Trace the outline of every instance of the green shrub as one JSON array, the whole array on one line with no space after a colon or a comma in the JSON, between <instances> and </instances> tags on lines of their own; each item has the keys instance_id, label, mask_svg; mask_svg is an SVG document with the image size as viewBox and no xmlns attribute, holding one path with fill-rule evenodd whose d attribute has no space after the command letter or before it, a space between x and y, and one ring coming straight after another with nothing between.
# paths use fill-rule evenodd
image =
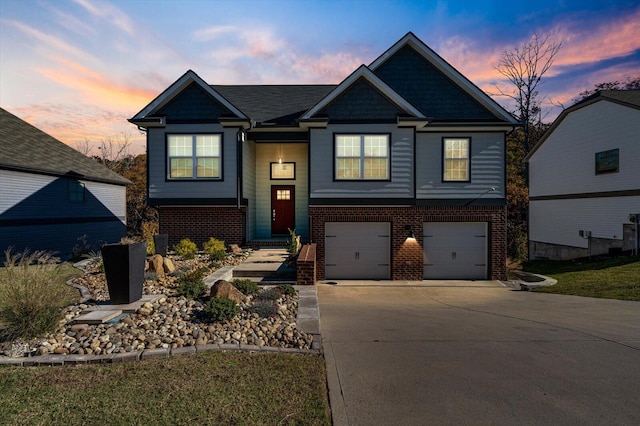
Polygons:
<instances>
[{"instance_id":1,"label":"green shrub","mask_svg":"<svg viewBox=\"0 0 640 426\"><path fill-rule=\"evenodd\" d=\"M288 296L293 296L296 294L296 290L294 288L291 284L279 284L277 287L278 291L282 294Z\"/></svg>"},{"instance_id":2,"label":"green shrub","mask_svg":"<svg viewBox=\"0 0 640 426\"><path fill-rule=\"evenodd\" d=\"M289 229L289 240L287 250L288 254L289 252L290 257L296 257L298 254L301 248L300 240L299 238L296 234L296 230L294 228L293 230Z\"/></svg>"},{"instance_id":3,"label":"green shrub","mask_svg":"<svg viewBox=\"0 0 640 426\"><path fill-rule=\"evenodd\" d=\"M214 270L218 269L222 267L222 266L223 265L216 261L214 261L210 263L209 266L210 269L214 269Z\"/></svg>"},{"instance_id":4,"label":"green shrub","mask_svg":"<svg viewBox=\"0 0 640 426\"><path fill-rule=\"evenodd\" d=\"M176 290L177 295L186 297L192 299L196 299L202 296L206 291L206 286L202 280L196 281L182 281Z\"/></svg>"},{"instance_id":5,"label":"green shrub","mask_svg":"<svg viewBox=\"0 0 640 426\"><path fill-rule=\"evenodd\" d=\"M212 322L230 319L236 316L240 310L239 306L233 301L224 297L213 297L206 303L202 312L203 318L206 322Z\"/></svg>"},{"instance_id":6,"label":"green shrub","mask_svg":"<svg viewBox=\"0 0 640 426\"><path fill-rule=\"evenodd\" d=\"M158 275L154 272L145 272L144 277L145 280L157 281L158 279Z\"/></svg>"},{"instance_id":7,"label":"green shrub","mask_svg":"<svg viewBox=\"0 0 640 426\"><path fill-rule=\"evenodd\" d=\"M255 298L258 300L262 300L275 301L281 298L283 296L277 288L270 288L272 289L264 290L256 294Z\"/></svg>"},{"instance_id":8,"label":"green shrub","mask_svg":"<svg viewBox=\"0 0 640 426\"><path fill-rule=\"evenodd\" d=\"M256 293L261 290L258 284L248 279L233 279L233 286L245 295L251 295Z\"/></svg>"},{"instance_id":9,"label":"green shrub","mask_svg":"<svg viewBox=\"0 0 640 426\"><path fill-rule=\"evenodd\" d=\"M271 301L258 301L252 305L249 309L250 312L258 314L262 318L268 318L275 315L277 312L277 308L275 304Z\"/></svg>"},{"instance_id":10,"label":"green shrub","mask_svg":"<svg viewBox=\"0 0 640 426\"><path fill-rule=\"evenodd\" d=\"M174 246L174 250L178 256L180 256L186 259L193 259L198 250L197 245L193 242L187 238L181 240L178 244Z\"/></svg>"},{"instance_id":11,"label":"green shrub","mask_svg":"<svg viewBox=\"0 0 640 426\"><path fill-rule=\"evenodd\" d=\"M62 317L63 308L74 301L74 296L77 297L77 292L64 283L70 277L55 263L59 260L48 253L39 251L32 254L25 253L12 255L7 249L4 269L0 271L0 322L4 323L5 328L3 337L11 339L18 337L31 338L53 331Z\"/></svg>"},{"instance_id":12,"label":"green shrub","mask_svg":"<svg viewBox=\"0 0 640 426\"><path fill-rule=\"evenodd\" d=\"M206 286L203 281L204 278L208 272L208 268L203 267L182 273L178 278L177 281L179 285L176 291L178 295L193 299L201 297L206 291Z\"/></svg>"},{"instance_id":13,"label":"green shrub","mask_svg":"<svg viewBox=\"0 0 640 426\"><path fill-rule=\"evenodd\" d=\"M212 237L207 242L203 243L203 251L210 256L210 260L224 260L226 257L226 250L224 241L218 240Z\"/></svg>"}]
</instances>

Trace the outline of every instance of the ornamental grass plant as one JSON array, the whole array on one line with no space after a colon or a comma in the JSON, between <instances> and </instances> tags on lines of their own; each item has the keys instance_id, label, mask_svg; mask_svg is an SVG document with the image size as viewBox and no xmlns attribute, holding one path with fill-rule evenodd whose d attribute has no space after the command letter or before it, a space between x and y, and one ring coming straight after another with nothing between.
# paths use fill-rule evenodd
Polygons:
<instances>
[{"instance_id":1,"label":"ornamental grass plant","mask_svg":"<svg viewBox=\"0 0 640 426\"><path fill-rule=\"evenodd\" d=\"M53 331L62 317L62 311L64 307L73 302L78 295L76 290L66 285L65 281L70 278L69 270L58 264L58 260L49 253L40 251L12 254L10 250L6 250L4 268L0 268L0 326L3 339L30 338Z\"/></svg>"}]
</instances>

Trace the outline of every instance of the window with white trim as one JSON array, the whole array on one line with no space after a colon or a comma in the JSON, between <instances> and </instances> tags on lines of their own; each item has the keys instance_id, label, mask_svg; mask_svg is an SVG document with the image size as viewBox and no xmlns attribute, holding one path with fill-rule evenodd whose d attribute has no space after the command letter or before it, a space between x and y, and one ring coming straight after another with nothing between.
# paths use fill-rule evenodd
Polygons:
<instances>
[{"instance_id":1,"label":"window with white trim","mask_svg":"<svg viewBox=\"0 0 640 426\"><path fill-rule=\"evenodd\" d=\"M167 136L168 151L168 179L221 179L221 134L172 134Z\"/></svg>"},{"instance_id":2,"label":"window with white trim","mask_svg":"<svg viewBox=\"0 0 640 426\"><path fill-rule=\"evenodd\" d=\"M389 164L389 135L385 134L373 134L359 135L344 134L340 135L335 135L335 180L388 180L390 175Z\"/></svg>"},{"instance_id":3,"label":"window with white trim","mask_svg":"<svg viewBox=\"0 0 640 426\"><path fill-rule=\"evenodd\" d=\"M470 179L470 172L469 168L470 164L469 160L470 138L443 138L443 181L464 181L468 182Z\"/></svg>"}]
</instances>

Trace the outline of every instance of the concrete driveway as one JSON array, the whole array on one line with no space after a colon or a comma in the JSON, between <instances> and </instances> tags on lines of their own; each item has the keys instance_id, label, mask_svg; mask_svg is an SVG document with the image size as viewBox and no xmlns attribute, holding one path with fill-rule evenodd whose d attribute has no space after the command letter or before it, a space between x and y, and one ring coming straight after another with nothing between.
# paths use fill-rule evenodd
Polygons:
<instances>
[{"instance_id":1,"label":"concrete driveway","mask_svg":"<svg viewBox=\"0 0 640 426\"><path fill-rule=\"evenodd\" d=\"M317 284L323 346L327 363L330 400L335 425L436 425L440 424L471 425L640 425L640 303L515 291L497 282L359 282L339 281L335 284Z\"/></svg>"}]
</instances>

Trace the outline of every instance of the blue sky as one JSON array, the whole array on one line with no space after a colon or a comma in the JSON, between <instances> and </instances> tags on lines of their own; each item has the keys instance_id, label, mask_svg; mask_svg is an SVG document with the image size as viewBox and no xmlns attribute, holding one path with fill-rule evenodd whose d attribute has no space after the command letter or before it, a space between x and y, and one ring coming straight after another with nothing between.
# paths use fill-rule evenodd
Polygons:
<instances>
[{"instance_id":1,"label":"blue sky","mask_svg":"<svg viewBox=\"0 0 640 426\"><path fill-rule=\"evenodd\" d=\"M0 0L0 106L73 146L86 138L93 143L128 132L141 153L144 137L126 121L187 70L191 68L210 84L275 84L338 83L361 64L368 64L409 31L414 33L478 86L490 92L495 84L505 84L495 69L502 51L526 42L534 32L548 34L564 44L540 91L547 97L548 121L560 112L551 102L569 103L577 94L596 83L640 76L640 0L614 1L436 1L273 1L139 0L117 1L77 0Z\"/></svg>"}]
</instances>

